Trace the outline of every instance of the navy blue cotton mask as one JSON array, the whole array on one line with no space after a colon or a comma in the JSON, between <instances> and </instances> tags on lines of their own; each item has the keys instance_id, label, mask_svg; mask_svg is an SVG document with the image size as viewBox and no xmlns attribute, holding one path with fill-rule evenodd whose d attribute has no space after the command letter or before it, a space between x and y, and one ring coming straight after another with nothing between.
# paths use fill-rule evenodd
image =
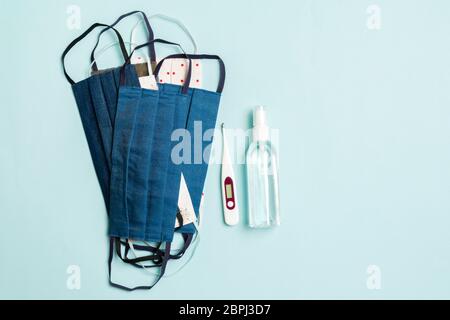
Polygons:
<instances>
[{"instance_id":1,"label":"navy blue cotton mask","mask_svg":"<svg viewBox=\"0 0 450 320\"><path fill-rule=\"evenodd\" d=\"M223 90L226 76L225 65L220 57L213 55L194 55L188 54L187 57L191 59L199 59L218 60L220 69L219 82L216 92L194 88L190 88L187 93L189 97L188 100L188 113L185 128L189 132L191 139L190 144L191 148L190 153L192 157L190 163L183 163L182 166L172 166L172 171L181 170L185 178L195 213L199 214L201 199L208 169L210 154L204 155L203 150L214 141L202 141L200 146L195 145L199 141L194 141L195 133L194 134L195 126L201 124L201 136L203 137L206 131L215 129L216 125L221 95ZM180 92L180 87L169 84L162 84L158 86L162 92ZM193 224L189 224L176 230L181 233L195 233L195 227ZM155 71L158 71L165 59L182 58L185 56L178 54L167 57L159 63ZM194 161L194 155L199 149L201 152L201 160L199 164Z\"/></svg>"},{"instance_id":2,"label":"navy blue cotton mask","mask_svg":"<svg viewBox=\"0 0 450 320\"><path fill-rule=\"evenodd\" d=\"M176 199L175 209L169 218L163 211L168 190L174 189L172 181L167 179L171 150L171 135L175 127L175 116L179 117L178 107L181 103L186 108L187 95L175 93L164 93L132 86L120 85L113 141L111 180L111 195L109 230L109 235L113 237L131 239L140 241L161 242L167 239L164 235L174 231L176 212ZM162 228L166 226L165 219L172 219L173 215L173 225L163 232ZM156 39L149 43L157 42L176 45L166 41ZM125 83L125 72L121 78L121 83ZM186 111L182 121L183 127L186 120ZM142 44L136 50L146 46Z\"/></svg>"},{"instance_id":3,"label":"navy blue cotton mask","mask_svg":"<svg viewBox=\"0 0 450 320\"><path fill-rule=\"evenodd\" d=\"M72 87L86 136L95 169L107 209L109 213L110 162L112 141L109 137L112 125L110 123L112 111L116 109L119 75L118 71L109 70L101 74L94 75L86 79L76 83L68 74L65 67L65 59L70 50L94 30L99 27L105 27L114 31L118 38L122 54L125 61L128 56L123 40L119 32L113 28L104 24L97 23L92 25L89 29L69 44L63 53L62 58L62 63L65 76ZM139 84L139 80L135 71L130 65L125 71L127 75L126 79L130 85Z\"/></svg>"},{"instance_id":4,"label":"navy blue cotton mask","mask_svg":"<svg viewBox=\"0 0 450 320\"><path fill-rule=\"evenodd\" d=\"M125 68L129 65L130 55L121 74L121 86L119 90L112 151L111 184L109 226L109 235L112 239L111 244L116 246L116 252L123 261L135 264L136 260L122 259L120 239L151 242L166 242L166 248L164 252L158 249L156 264L161 266L160 275L151 286L144 287L149 289L157 283L162 275L170 255L170 244L172 240L177 212L179 181L168 174L171 160L171 135L178 125L184 127L187 120L187 94L189 79L179 93L168 93L140 88L136 86L127 86L125 82L126 76ZM148 43L135 48L137 50L155 42L177 45L160 39L156 39ZM140 261L155 261L155 254L144 258ZM168 197L172 192L176 192L176 196ZM166 206L173 209L168 211L164 210ZM178 112L181 108L185 109L183 113Z\"/></svg>"},{"instance_id":5,"label":"navy blue cotton mask","mask_svg":"<svg viewBox=\"0 0 450 320\"><path fill-rule=\"evenodd\" d=\"M219 62L220 70L219 84L216 92L199 89L189 89L186 95L182 94L183 87L170 84L158 84L159 91L162 96L170 94L175 94L180 95L175 114L175 128L183 129L187 129L191 136L194 140L194 126L199 123L202 123L202 136L208 130L215 128L221 93L223 89L226 77L224 64L220 57L212 55L187 55L181 54L167 57L166 59L176 58L207 59L217 60ZM191 197L195 207L195 211L198 216L202 193L207 172L209 159L209 154L207 154L200 164L188 163L180 165L176 165L174 161L170 161L167 173L167 181L165 189L165 194L164 217L172 217L166 219L167 223L163 229L166 231L163 240L171 241L173 237L172 231L174 210L177 209L175 204L178 196L181 172L185 175ZM183 236L184 244L180 251L175 255L170 255L170 259L176 259L181 258L192 242L196 227L192 224L188 224L175 230ZM134 249L141 251L146 251L161 256L161 252L156 248L134 244ZM138 261L144 261L145 257L137 259L122 259L126 262L134 263ZM129 246L127 242L120 242L125 248L125 257L129 250ZM155 75L158 73L165 59L156 66ZM202 141L201 149L203 150L211 141ZM190 154L194 155L194 141L190 142L191 147ZM177 142L172 140L172 149ZM180 225L184 225L181 220Z\"/></svg>"},{"instance_id":6,"label":"navy blue cotton mask","mask_svg":"<svg viewBox=\"0 0 450 320\"><path fill-rule=\"evenodd\" d=\"M111 29L116 33L124 60L128 59L128 54L126 50L124 42L119 32L113 27L125 18L138 14L142 15L147 29L149 39L153 40L154 34L147 17L145 13L141 11L133 11L119 17L112 25L100 24L94 24L83 34L72 42L63 54L63 67L64 65L64 58L71 49L97 27L105 27L99 34L94 48L91 53L92 76L85 80L75 84L64 69L66 77L72 85L88 141L95 167L107 208L109 208L109 193L113 132L116 115L117 101L120 77L120 68L116 68L111 70L104 70L99 72L95 59L95 50L99 43L101 35ZM135 68L131 65L127 65L125 70L126 74L126 85L139 87L139 79ZM149 53L152 61L156 61L154 44L149 46Z\"/></svg>"},{"instance_id":7,"label":"navy blue cotton mask","mask_svg":"<svg viewBox=\"0 0 450 320\"><path fill-rule=\"evenodd\" d=\"M115 212L109 219L116 222L110 223L110 235L119 236L131 239L150 239L156 241L168 239L161 230L163 223L161 219L156 224L152 218L150 226L157 226L156 230L150 227L143 231L141 227L146 225L147 220L142 219L142 208L151 207L150 212L162 211L164 205L165 169L168 165L167 159L158 161L166 165L155 172L163 172L164 176L157 179L152 175L149 179L155 181L151 196L157 200L146 203L136 199L140 197L145 199L146 191L143 187L147 186L139 180L144 176L150 176L142 170L148 170L148 166L142 165L142 159L129 150L138 150L131 145L131 136L125 141L120 142L119 137L123 132L116 133L118 138L114 139L117 118L124 120L117 125L134 128L134 120L145 119L151 120L158 114L155 108L147 108L143 110L137 106L124 108L118 118L117 113L118 90L120 79L120 67L112 70L103 71L77 84L66 74L68 80L73 86L95 167L109 215L111 206ZM118 145L123 143L121 151L117 151L116 161L127 152L126 162L127 172L131 172L133 178L125 180L118 179L118 175L112 172L113 140ZM176 97L172 94L165 97L167 109L171 114L160 112L158 123L167 123L167 119L174 120ZM125 86L139 89L139 83L135 68L127 63L125 67ZM139 120L137 129L145 125L150 133L143 136L139 132L135 135L134 146L142 144L146 139L153 140L153 122L139 125ZM103 32L113 27L101 24L97 24L71 43L64 53L63 59L70 50L74 46L98 26L106 26ZM126 190L127 202L116 201L121 197L115 197L112 207L110 198L111 194L117 194L118 190ZM122 212L123 209L126 213L126 223L123 219L120 224L115 220L116 212ZM165 142L168 148L171 139L162 136L163 130L158 130L159 139ZM155 97L156 92L147 91L143 99L150 100ZM145 248L161 257L164 253L157 248ZM125 59L125 49L120 34L116 31ZM121 115L128 116L133 115L132 121L127 123ZM111 175L115 179L112 185L115 192L111 193L110 186ZM164 126L168 136L173 128L169 126ZM175 258L180 258L183 253L169 256ZM121 16L117 22L133 13ZM147 149L145 154L150 155L151 150ZM187 238L185 243L190 243L191 238ZM133 263L132 260L123 259L124 261ZM153 156L157 162L157 156ZM142 171L137 173L138 169ZM176 210L172 211L176 214Z\"/></svg>"},{"instance_id":8,"label":"navy blue cotton mask","mask_svg":"<svg viewBox=\"0 0 450 320\"><path fill-rule=\"evenodd\" d=\"M145 231L147 204L147 191L148 187L147 178L150 167L150 158L152 150L155 120L158 109L159 96L157 91L149 91L144 92L139 88L131 87L125 89L120 87L116 118L114 130L110 195L111 199L109 220L109 236L137 240L145 240Z\"/></svg>"},{"instance_id":9,"label":"navy blue cotton mask","mask_svg":"<svg viewBox=\"0 0 450 320\"><path fill-rule=\"evenodd\" d=\"M193 132L195 123L199 121L203 123L203 132L215 127L220 98L225 79L225 68L221 59L217 56L199 55L174 55L167 58L184 58L189 60L189 67L187 76L183 86L159 84L159 90L141 89L134 65L130 65L131 56L127 55L123 40L118 32L110 26L102 24L95 24L70 44L63 54L63 66L66 55L75 45L97 27L106 27L104 31L111 29L117 34L121 50L126 62L122 68L103 71L77 83L72 80L64 69L67 80L71 83L109 216L110 255L109 260L110 285L124 290L151 289L163 276L169 259L179 259L190 246L195 229L193 225L187 225L175 230L175 220L180 218L177 208L181 172L185 177L197 215L199 209L201 196L208 166L208 159L200 164L187 164L177 165L172 161L171 152L177 142L170 139L174 130L183 129ZM115 283L111 280L111 266L114 254L114 249L119 258L135 267L154 267L161 269L152 285L131 288ZM189 88L192 70L191 59L214 59L219 60L221 75L217 92ZM129 240L144 241L146 245L134 245L134 249L149 252L149 256L128 259ZM184 246L177 254L171 255L171 245L176 230L183 236ZM156 39L137 47L135 51L149 45L151 54L155 42L177 45L167 41ZM154 75L157 76L163 61L155 68ZM121 16L116 22L138 11ZM141 262L149 262L153 265L141 266ZM151 246L148 242L158 242L158 246ZM148 25L150 39L154 35ZM125 249L125 258L122 253L123 245ZM204 148L208 142L201 142Z\"/></svg>"}]
</instances>

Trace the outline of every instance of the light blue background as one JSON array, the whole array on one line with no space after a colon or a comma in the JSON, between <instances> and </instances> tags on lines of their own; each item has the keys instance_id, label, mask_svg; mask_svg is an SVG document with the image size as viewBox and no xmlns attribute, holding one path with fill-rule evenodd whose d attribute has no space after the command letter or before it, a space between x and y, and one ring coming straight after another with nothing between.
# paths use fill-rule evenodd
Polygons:
<instances>
[{"instance_id":1,"label":"light blue background","mask_svg":"<svg viewBox=\"0 0 450 320\"><path fill-rule=\"evenodd\" d=\"M450 298L450 58L450 3L446 1L377 0L225 1L161 1L16 0L0 2L1 71L0 80L0 298L114 299L118 298L169 299L278 299L353 298L370 299L389 298ZM202 241L192 262L176 276L165 279L151 292L126 293L110 287L107 281L106 214L74 99L61 70L60 56L65 46L82 31L66 28L66 8L70 3L81 6L82 30L97 21L110 23L121 14L135 9L170 15L182 20L196 37L202 52L220 54L226 63L229 74L218 120L233 128L249 128L249 112L256 103L268 106L271 126L280 130L282 227L264 233L250 230L243 225L229 229L222 222L219 182L220 166L211 166L206 185L205 213ZM79 78L88 67L88 54L92 39L70 56L69 68ZM368 30L366 9L373 2L382 8L382 28L378 31ZM81 291L70 291L66 287L68 265L81 266ZM366 269L373 264L381 268L381 290L368 290ZM171 29L155 22L156 35L190 45L175 28ZM243 182L243 167L237 167L239 181ZM119 29L126 34L130 26L124 23ZM241 187L240 200L245 198Z\"/></svg>"}]
</instances>

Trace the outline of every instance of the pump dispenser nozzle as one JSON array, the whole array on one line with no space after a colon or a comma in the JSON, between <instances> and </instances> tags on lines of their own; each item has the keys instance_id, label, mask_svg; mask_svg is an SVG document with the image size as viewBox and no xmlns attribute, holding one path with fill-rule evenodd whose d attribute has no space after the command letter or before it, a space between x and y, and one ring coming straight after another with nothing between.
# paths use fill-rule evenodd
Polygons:
<instances>
[{"instance_id":1,"label":"pump dispenser nozzle","mask_svg":"<svg viewBox=\"0 0 450 320\"><path fill-rule=\"evenodd\" d=\"M259 106L255 108L253 115L253 126L254 124L253 133L253 141L267 141L269 138L269 128L266 122L266 112L264 107L263 106Z\"/></svg>"}]
</instances>

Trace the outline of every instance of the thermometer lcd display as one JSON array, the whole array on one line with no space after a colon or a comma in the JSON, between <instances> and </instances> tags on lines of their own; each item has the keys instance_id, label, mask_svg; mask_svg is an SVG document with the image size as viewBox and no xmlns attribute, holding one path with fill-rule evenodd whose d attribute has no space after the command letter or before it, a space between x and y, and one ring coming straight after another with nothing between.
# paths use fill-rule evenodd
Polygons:
<instances>
[{"instance_id":1,"label":"thermometer lcd display","mask_svg":"<svg viewBox=\"0 0 450 320\"><path fill-rule=\"evenodd\" d=\"M232 199L233 197L232 186L231 184L227 184L226 187L226 198L228 199Z\"/></svg>"}]
</instances>

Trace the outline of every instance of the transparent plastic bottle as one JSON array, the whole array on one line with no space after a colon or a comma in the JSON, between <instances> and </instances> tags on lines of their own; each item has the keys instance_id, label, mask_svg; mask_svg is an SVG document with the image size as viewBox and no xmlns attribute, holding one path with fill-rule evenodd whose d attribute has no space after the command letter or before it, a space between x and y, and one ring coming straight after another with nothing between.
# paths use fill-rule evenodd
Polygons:
<instances>
[{"instance_id":1,"label":"transparent plastic bottle","mask_svg":"<svg viewBox=\"0 0 450 320\"><path fill-rule=\"evenodd\" d=\"M266 113L264 107L259 106L255 109L253 117L254 126L253 131L253 141L249 147L246 158L247 174L249 226L253 228L267 228L280 225L279 190L278 169L277 156L275 151L269 140L269 128L266 123Z\"/></svg>"}]
</instances>

